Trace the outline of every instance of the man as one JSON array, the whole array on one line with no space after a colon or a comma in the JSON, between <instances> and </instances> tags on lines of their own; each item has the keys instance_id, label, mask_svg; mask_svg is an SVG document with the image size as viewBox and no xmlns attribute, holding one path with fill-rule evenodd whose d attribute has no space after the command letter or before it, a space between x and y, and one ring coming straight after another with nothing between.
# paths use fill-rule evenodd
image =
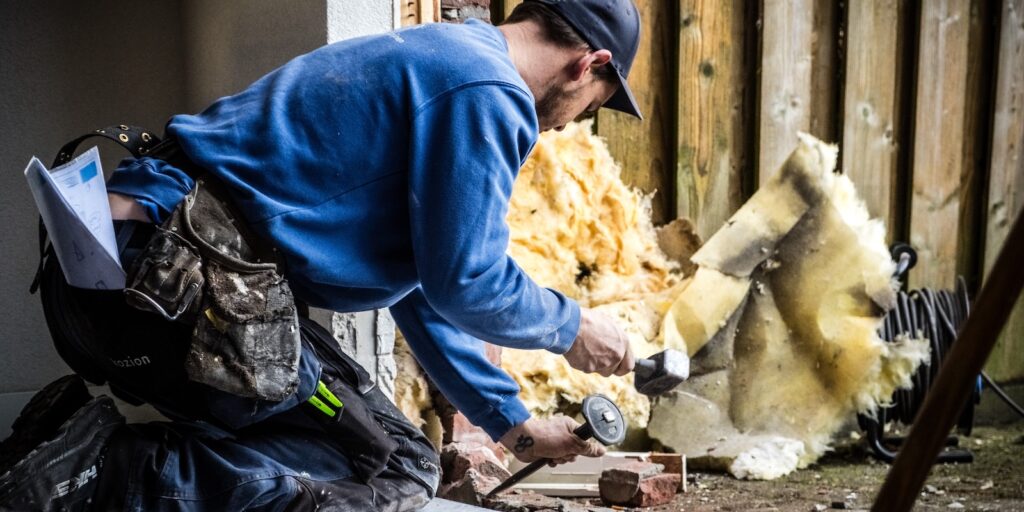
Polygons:
<instances>
[{"instance_id":1,"label":"man","mask_svg":"<svg viewBox=\"0 0 1024 512\"><path fill-rule=\"evenodd\" d=\"M524 462L547 456L559 462L601 454L604 448L575 438L570 418L533 419L517 397L517 384L485 359L482 340L512 348L553 350L581 371L621 375L632 370L633 360L624 333L610 320L532 282L506 254L508 231L504 219L514 179L541 131L561 128L575 117L605 106L640 116L625 79L638 45L639 15L629 0L527 0L498 28L474 21L461 26L435 24L337 43L299 57L235 95L220 99L201 114L172 117L164 141L149 157L124 162L107 186L126 268L146 267L155 239L177 240L182 215L207 194L239 213L215 228L236 224L241 245L265 246L299 303L343 312L388 307L418 361L454 406ZM64 283L51 258L44 276L44 302L57 349L76 372L129 400L150 402L175 422L125 426L107 398L89 399L78 380L69 377L48 386L26 408L5 448L19 457L38 447L0 480L0 503L14 508L83 507L146 509L291 510L322 506L353 510L416 509L432 496L438 481L436 456L422 437L365 378L365 372L339 352L324 329L302 318L293 362L261 339L258 347L196 346L201 324L227 333L231 312L210 307L185 324L126 306L122 293L72 289ZM274 379L231 379L231 366L248 357L241 349L284 363L282 386ZM259 293L236 283L232 298L244 307ZM221 261L201 250L205 271ZM207 274L206 296L222 276ZM268 386L283 393L270 399L259 391ZM206 221L195 213L186 230ZM195 371L196 367L226 372L218 376Z\"/></svg>"}]
</instances>

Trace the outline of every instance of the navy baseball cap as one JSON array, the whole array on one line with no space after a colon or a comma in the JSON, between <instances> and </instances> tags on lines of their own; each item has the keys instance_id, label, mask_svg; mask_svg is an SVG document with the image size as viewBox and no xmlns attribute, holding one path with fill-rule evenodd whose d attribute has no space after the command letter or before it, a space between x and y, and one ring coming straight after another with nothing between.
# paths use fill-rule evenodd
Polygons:
<instances>
[{"instance_id":1,"label":"navy baseball cap","mask_svg":"<svg viewBox=\"0 0 1024 512\"><path fill-rule=\"evenodd\" d=\"M639 45L640 33L640 16L632 0L525 0L541 3L550 8L563 18L594 50L607 49L613 54L610 64L616 72L621 86L603 107L627 113L642 119L637 103L627 83L627 78Z\"/></svg>"}]
</instances>

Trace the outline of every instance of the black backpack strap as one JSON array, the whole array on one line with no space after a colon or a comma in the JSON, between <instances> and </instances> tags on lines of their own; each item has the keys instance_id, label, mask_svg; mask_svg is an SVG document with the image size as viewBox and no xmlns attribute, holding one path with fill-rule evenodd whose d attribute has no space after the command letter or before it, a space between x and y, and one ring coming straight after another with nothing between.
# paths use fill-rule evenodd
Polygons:
<instances>
[{"instance_id":1,"label":"black backpack strap","mask_svg":"<svg viewBox=\"0 0 1024 512\"><path fill-rule=\"evenodd\" d=\"M94 137L103 137L113 141L123 147L137 158L147 155L161 140L152 132L137 126L131 126L122 124L99 129L76 138L61 147L51 167L57 167L71 160L79 144L85 140Z\"/></svg>"},{"instance_id":2,"label":"black backpack strap","mask_svg":"<svg viewBox=\"0 0 1024 512\"><path fill-rule=\"evenodd\" d=\"M73 157L78 146L87 139L94 137L102 137L110 140L120 145L137 158L145 157L161 140L153 132L140 127L122 124L105 127L78 137L70 141L61 147L52 165L51 169L69 162ZM52 246L48 243L47 232L41 216L39 222L39 241L40 259L36 274L30 287L30 294L34 294L38 290L42 273L46 260L53 252Z\"/></svg>"}]
</instances>

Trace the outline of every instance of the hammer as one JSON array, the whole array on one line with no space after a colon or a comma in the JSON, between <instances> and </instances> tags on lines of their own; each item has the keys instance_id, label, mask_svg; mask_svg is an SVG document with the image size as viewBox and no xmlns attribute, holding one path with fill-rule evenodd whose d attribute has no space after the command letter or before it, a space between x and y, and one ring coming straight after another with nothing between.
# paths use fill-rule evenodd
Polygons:
<instances>
[{"instance_id":1,"label":"hammer","mask_svg":"<svg viewBox=\"0 0 1024 512\"><path fill-rule=\"evenodd\" d=\"M635 387L640 393L650 396L657 396L666 393L687 379L689 375L690 360L686 354L674 349L667 349L647 358L637 358L635 362Z\"/></svg>"}]
</instances>

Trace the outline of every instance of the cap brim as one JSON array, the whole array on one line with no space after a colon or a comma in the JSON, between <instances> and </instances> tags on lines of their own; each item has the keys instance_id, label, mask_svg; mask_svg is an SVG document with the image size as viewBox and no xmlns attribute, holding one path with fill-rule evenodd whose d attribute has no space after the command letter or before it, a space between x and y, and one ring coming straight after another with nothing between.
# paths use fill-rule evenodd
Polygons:
<instances>
[{"instance_id":1,"label":"cap brim","mask_svg":"<svg viewBox=\"0 0 1024 512\"><path fill-rule=\"evenodd\" d=\"M638 106L636 100L631 91L626 80L620 74L616 73L620 84L618 90L604 103L603 107L622 112L632 115L642 120L643 118Z\"/></svg>"}]
</instances>

